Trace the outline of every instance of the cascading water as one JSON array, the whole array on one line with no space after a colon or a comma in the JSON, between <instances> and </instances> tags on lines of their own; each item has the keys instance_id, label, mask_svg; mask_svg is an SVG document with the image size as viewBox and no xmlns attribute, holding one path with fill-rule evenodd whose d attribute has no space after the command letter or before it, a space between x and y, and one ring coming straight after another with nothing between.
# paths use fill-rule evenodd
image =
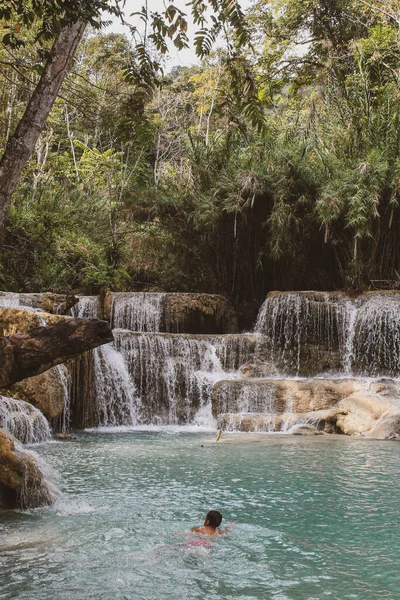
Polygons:
<instances>
[{"instance_id":1,"label":"cascading water","mask_svg":"<svg viewBox=\"0 0 400 600\"><path fill-rule=\"evenodd\" d=\"M0 296L0 308L15 308L20 306L20 298L18 293L1 293Z\"/></svg>"},{"instance_id":2,"label":"cascading water","mask_svg":"<svg viewBox=\"0 0 400 600\"><path fill-rule=\"evenodd\" d=\"M71 311L71 315L75 318L96 318L98 314L99 302L99 298L96 296L81 296L76 304L72 307Z\"/></svg>"},{"instance_id":3,"label":"cascading water","mask_svg":"<svg viewBox=\"0 0 400 600\"><path fill-rule=\"evenodd\" d=\"M263 334L258 347L258 353L261 358L273 362L283 372L290 374L313 374L316 367L320 373L329 370L343 370L347 347L348 331L352 313L352 303L343 293L331 294L320 292L274 293L267 298L260 311L255 328L256 332Z\"/></svg>"},{"instance_id":4,"label":"cascading water","mask_svg":"<svg viewBox=\"0 0 400 600\"><path fill-rule=\"evenodd\" d=\"M397 377L400 373L400 294L379 292L366 294L353 299L341 293L306 292L272 293L264 303L260 311L255 328L256 332L263 334L259 342L257 351L259 359L272 361L286 375L293 374L302 376L328 372L374 376L381 374Z\"/></svg>"},{"instance_id":5,"label":"cascading water","mask_svg":"<svg viewBox=\"0 0 400 600\"><path fill-rule=\"evenodd\" d=\"M357 310L351 347L353 371L361 374L399 376L400 372L400 294L376 294L366 295Z\"/></svg>"},{"instance_id":6,"label":"cascading water","mask_svg":"<svg viewBox=\"0 0 400 600\"><path fill-rule=\"evenodd\" d=\"M114 293L112 298L111 317L111 324L113 328L127 329L131 331L150 332L157 332L161 331L163 316L165 294L158 293L131 292L133 293Z\"/></svg>"},{"instance_id":7,"label":"cascading water","mask_svg":"<svg viewBox=\"0 0 400 600\"><path fill-rule=\"evenodd\" d=\"M264 431L288 431L295 423L311 423L323 428L332 416L332 409L348 392L336 393L326 376L351 380L358 376L386 375L397 376L400 372L400 328L396 312L400 304L400 294L368 294L353 298L339 292L284 292L271 294L261 308L253 334L211 335L169 334L158 331L163 325L164 294L128 293L112 294L111 320L114 326L123 326L114 329L115 344L92 351L81 363L87 381L93 382L84 400L85 407L77 426L148 424L165 424L212 423L212 411L226 429L249 429L248 416L253 414L256 429ZM99 313L98 299L94 297L82 297L74 310L74 316L93 317ZM304 377L326 377L319 384L323 391ZM305 381L303 388L294 390L296 382ZM360 383L351 393L363 388ZM277 378L286 383L278 385ZM219 390L217 398L212 389Z\"/></svg>"},{"instance_id":8,"label":"cascading water","mask_svg":"<svg viewBox=\"0 0 400 600\"><path fill-rule=\"evenodd\" d=\"M128 372L123 356L110 343L88 352L83 359L77 359L76 363L83 363L81 378L78 374L76 386L82 389L89 378L90 380L89 389L74 390L74 395L80 396L74 401L84 406L89 404L76 425L81 426L105 426L136 425L140 403L137 396L134 384ZM96 318L99 312L99 298L91 296L86 297L82 296L72 310L72 316L79 318Z\"/></svg>"},{"instance_id":9,"label":"cascading water","mask_svg":"<svg viewBox=\"0 0 400 600\"><path fill-rule=\"evenodd\" d=\"M97 348L93 352L93 356L95 379L95 401L97 409L98 422L97 425L104 426L133 425L137 425L139 402L136 393L135 387L128 372L123 356L113 348L111 343Z\"/></svg>"},{"instance_id":10,"label":"cascading water","mask_svg":"<svg viewBox=\"0 0 400 600\"><path fill-rule=\"evenodd\" d=\"M51 432L48 421L40 411L30 404L19 399L0 396L0 427L6 430L15 437L22 443L38 443L51 439Z\"/></svg>"},{"instance_id":11,"label":"cascading water","mask_svg":"<svg viewBox=\"0 0 400 600\"><path fill-rule=\"evenodd\" d=\"M134 333L123 330L114 330L116 348L123 354L142 402L140 417L141 422L182 423L190 423L196 412L205 407L210 401L212 388L216 381L229 377L229 372L237 369L238 353L237 349L240 348L241 359L249 355L254 344L253 336L210 336L174 334L146 334ZM232 342L240 337L240 345Z\"/></svg>"}]
</instances>

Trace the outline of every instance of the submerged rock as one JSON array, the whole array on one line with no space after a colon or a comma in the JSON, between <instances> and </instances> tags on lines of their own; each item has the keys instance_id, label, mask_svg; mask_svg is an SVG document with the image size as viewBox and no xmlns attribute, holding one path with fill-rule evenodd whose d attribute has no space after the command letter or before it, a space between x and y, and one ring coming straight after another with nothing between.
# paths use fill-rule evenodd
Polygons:
<instances>
[{"instance_id":1,"label":"submerged rock","mask_svg":"<svg viewBox=\"0 0 400 600\"><path fill-rule=\"evenodd\" d=\"M62 433L57 433L53 436L55 440L62 441L71 441L76 440L76 436L72 434Z\"/></svg>"},{"instance_id":2,"label":"submerged rock","mask_svg":"<svg viewBox=\"0 0 400 600\"><path fill-rule=\"evenodd\" d=\"M55 499L55 495L46 481L44 476L35 457L32 453L25 451L15 438L4 430L0 430L0 508L20 509L35 508L52 504Z\"/></svg>"},{"instance_id":3,"label":"submerged rock","mask_svg":"<svg viewBox=\"0 0 400 600\"><path fill-rule=\"evenodd\" d=\"M319 430L314 426L310 424L301 424L294 426L290 433L293 435L300 435L304 436L315 435L324 435L323 431Z\"/></svg>"}]
</instances>

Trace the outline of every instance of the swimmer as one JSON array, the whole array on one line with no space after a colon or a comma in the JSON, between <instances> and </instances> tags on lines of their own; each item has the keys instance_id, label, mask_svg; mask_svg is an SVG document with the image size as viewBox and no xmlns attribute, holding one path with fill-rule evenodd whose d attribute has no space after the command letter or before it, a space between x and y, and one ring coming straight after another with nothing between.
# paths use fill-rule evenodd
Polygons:
<instances>
[{"instance_id":1,"label":"swimmer","mask_svg":"<svg viewBox=\"0 0 400 600\"><path fill-rule=\"evenodd\" d=\"M205 535L221 535L226 533L226 529L219 529L219 525L221 524L222 520L222 516L220 512L215 510L210 510L208 513L204 522L204 526L197 526L193 527L191 531L195 533L199 533Z\"/></svg>"}]
</instances>

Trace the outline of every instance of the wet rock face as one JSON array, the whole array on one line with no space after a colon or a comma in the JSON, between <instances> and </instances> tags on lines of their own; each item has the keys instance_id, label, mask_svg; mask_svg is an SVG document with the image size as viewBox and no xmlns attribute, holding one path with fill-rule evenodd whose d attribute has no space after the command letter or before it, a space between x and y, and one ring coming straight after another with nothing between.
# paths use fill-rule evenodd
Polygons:
<instances>
[{"instance_id":1,"label":"wet rock face","mask_svg":"<svg viewBox=\"0 0 400 600\"><path fill-rule=\"evenodd\" d=\"M73 294L56 294L47 292L41 293L22 293L0 292L0 306L11 307L23 306L54 314L63 315L68 314L70 308L79 300Z\"/></svg>"},{"instance_id":2,"label":"wet rock face","mask_svg":"<svg viewBox=\"0 0 400 600\"><path fill-rule=\"evenodd\" d=\"M224 296L208 294L166 294L165 315L166 327L166 331L173 333L183 332L196 334L197 333L211 334L228 333L236 333L238 330L238 321L237 316L229 302Z\"/></svg>"},{"instance_id":3,"label":"wet rock face","mask_svg":"<svg viewBox=\"0 0 400 600\"><path fill-rule=\"evenodd\" d=\"M31 453L24 451L15 438L3 430L0 430L0 508L19 509L35 508L52 504L55 499L54 493L50 489L40 468L34 457Z\"/></svg>"},{"instance_id":4,"label":"wet rock face","mask_svg":"<svg viewBox=\"0 0 400 600\"><path fill-rule=\"evenodd\" d=\"M48 421L42 413L36 408L30 404L20 399L0 396L0 428L5 430L16 438L20 443L37 443L49 440L51 437L51 432Z\"/></svg>"},{"instance_id":5,"label":"wet rock face","mask_svg":"<svg viewBox=\"0 0 400 600\"><path fill-rule=\"evenodd\" d=\"M306 380L273 379L269 380L227 380L218 382L214 388L212 396L212 410L215 417L222 413L241 413L245 412L256 413L303 413L328 409L334 406L344 397L352 393L357 387L354 381L336 380Z\"/></svg>"},{"instance_id":6,"label":"wet rock face","mask_svg":"<svg viewBox=\"0 0 400 600\"><path fill-rule=\"evenodd\" d=\"M186 293L155 293L127 292L115 293L107 292L102 299L102 316L111 322L113 328L127 329L132 331L201 334L211 334L234 333L238 332L238 317L227 298L216 294Z\"/></svg>"}]
</instances>

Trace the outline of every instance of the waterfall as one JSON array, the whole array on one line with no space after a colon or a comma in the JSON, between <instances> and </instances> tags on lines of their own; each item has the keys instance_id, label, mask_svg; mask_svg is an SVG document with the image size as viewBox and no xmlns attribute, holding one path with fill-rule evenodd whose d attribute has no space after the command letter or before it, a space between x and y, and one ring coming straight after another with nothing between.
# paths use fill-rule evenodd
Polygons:
<instances>
[{"instance_id":1,"label":"waterfall","mask_svg":"<svg viewBox=\"0 0 400 600\"><path fill-rule=\"evenodd\" d=\"M161 331L163 323L163 315L165 294L157 293L131 292L133 293L114 293L112 296L111 319L111 324L113 328L119 328L133 331L148 332L156 332Z\"/></svg>"},{"instance_id":2,"label":"waterfall","mask_svg":"<svg viewBox=\"0 0 400 600\"><path fill-rule=\"evenodd\" d=\"M341 293L301 292L272 293L263 304L258 317L255 330L262 334L258 344L257 355L260 360L273 362L282 373L306 376L327 372L336 372L374 376L380 374L394 376L400 375L400 294L379 292L364 294L352 300Z\"/></svg>"},{"instance_id":3,"label":"waterfall","mask_svg":"<svg viewBox=\"0 0 400 600\"><path fill-rule=\"evenodd\" d=\"M18 293L11 293L1 292L0 295L0 308L11 308L9 307L15 308L20 306L20 298Z\"/></svg>"},{"instance_id":4,"label":"waterfall","mask_svg":"<svg viewBox=\"0 0 400 600\"><path fill-rule=\"evenodd\" d=\"M99 305L99 298L96 296L80 296L78 302L72 307L71 311L71 315L75 318L97 318Z\"/></svg>"},{"instance_id":5,"label":"waterfall","mask_svg":"<svg viewBox=\"0 0 400 600\"><path fill-rule=\"evenodd\" d=\"M400 375L400 294L386 294L372 293L363 297L358 309L354 325L354 331L352 343L353 370L361 374L367 373L373 375L381 374L392 376Z\"/></svg>"},{"instance_id":6,"label":"waterfall","mask_svg":"<svg viewBox=\"0 0 400 600\"><path fill-rule=\"evenodd\" d=\"M343 369L346 352L347 333L352 312L352 304L346 296L339 293L307 292L285 293L274 293L268 296L261 309L254 330L264 335L257 350L261 359L274 362L279 369L286 373L298 374L312 374L316 367L319 371Z\"/></svg>"},{"instance_id":7,"label":"waterfall","mask_svg":"<svg viewBox=\"0 0 400 600\"><path fill-rule=\"evenodd\" d=\"M133 425L137 424L137 415L139 402L136 393L135 387L131 379L122 355L113 348L111 344L107 344L97 348L93 351L95 394L95 402L97 410L97 421L96 426L106 426Z\"/></svg>"},{"instance_id":8,"label":"waterfall","mask_svg":"<svg viewBox=\"0 0 400 600\"><path fill-rule=\"evenodd\" d=\"M51 439L51 433L48 421L40 411L30 404L19 399L0 396L0 427L6 430L15 437L22 443L36 443L45 441Z\"/></svg>"},{"instance_id":9,"label":"waterfall","mask_svg":"<svg viewBox=\"0 0 400 600\"><path fill-rule=\"evenodd\" d=\"M130 375L134 381L142 402L140 417L142 422L181 423L190 423L197 411L209 404L212 388L216 381L227 378L227 373L237 368L238 355L233 340L241 338L240 346L243 361L247 350L249 354L254 344L254 336L209 336L203 335L133 333L123 330L114 330L116 348L122 353L126 361Z\"/></svg>"}]
</instances>

